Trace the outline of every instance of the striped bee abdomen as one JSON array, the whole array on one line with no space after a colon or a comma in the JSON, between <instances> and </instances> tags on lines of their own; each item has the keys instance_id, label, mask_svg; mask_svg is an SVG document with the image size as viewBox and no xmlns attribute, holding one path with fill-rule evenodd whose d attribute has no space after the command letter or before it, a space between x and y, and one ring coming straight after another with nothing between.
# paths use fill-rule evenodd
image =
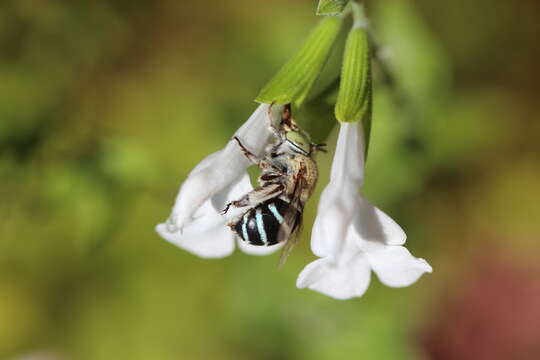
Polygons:
<instances>
[{"instance_id":1,"label":"striped bee abdomen","mask_svg":"<svg viewBox=\"0 0 540 360\"><path fill-rule=\"evenodd\" d=\"M270 246L278 243L278 236L281 225L283 223L285 214L289 206L288 202L276 197L268 200L247 211L238 221L234 226L235 231L241 239L253 245L262 246Z\"/></svg>"}]
</instances>

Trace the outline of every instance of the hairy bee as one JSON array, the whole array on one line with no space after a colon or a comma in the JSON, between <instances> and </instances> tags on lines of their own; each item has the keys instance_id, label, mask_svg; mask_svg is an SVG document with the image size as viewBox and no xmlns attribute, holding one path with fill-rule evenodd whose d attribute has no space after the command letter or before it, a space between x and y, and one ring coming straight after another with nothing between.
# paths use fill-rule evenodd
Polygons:
<instances>
[{"instance_id":1,"label":"hairy bee","mask_svg":"<svg viewBox=\"0 0 540 360\"><path fill-rule=\"evenodd\" d=\"M315 144L311 142L309 135L298 127L291 114L291 108L288 104L283 110L281 122L278 127L269 125L277 141L267 149L263 159L259 159L242 144L238 138L234 137L246 157L259 167L262 171L258 179L259 186L239 199L228 204L222 213L226 213L231 206L240 208L249 207L246 211L229 223L229 227L244 241L256 246L270 246L287 241L282 257L282 263L294 244L294 235L301 226L303 209L305 204L311 195L317 182L318 171L314 156L317 151L324 151L325 144Z\"/></svg>"}]
</instances>

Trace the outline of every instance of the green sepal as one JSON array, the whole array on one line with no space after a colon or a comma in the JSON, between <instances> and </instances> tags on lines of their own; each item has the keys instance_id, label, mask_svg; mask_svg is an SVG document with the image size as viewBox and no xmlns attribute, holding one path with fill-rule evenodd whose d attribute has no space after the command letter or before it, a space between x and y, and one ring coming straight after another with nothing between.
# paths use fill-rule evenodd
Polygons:
<instances>
[{"instance_id":1,"label":"green sepal","mask_svg":"<svg viewBox=\"0 0 540 360\"><path fill-rule=\"evenodd\" d=\"M365 102L365 111L363 108L362 112L361 119L364 132L365 154L364 153L365 160L367 160L369 149L371 135L372 123L372 115L373 99L372 101L371 75L369 78L369 83L368 87L369 89L367 95L367 99Z\"/></svg>"},{"instance_id":2,"label":"green sepal","mask_svg":"<svg viewBox=\"0 0 540 360\"><path fill-rule=\"evenodd\" d=\"M350 0L319 0L316 14L320 16L335 16L340 14L345 8L348 4Z\"/></svg>"},{"instance_id":3,"label":"green sepal","mask_svg":"<svg viewBox=\"0 0 540 360\"><path fill-rule=\"evenodd\" d=\"M327 17L322 19L311 33L302 47L280 70L266 85L260 92L256 99L257 102L270 104L271 103L283 104L294 103L299 106L306 98L313 84L320 74L322 69L328 58L336 38L341 28L343 20L337 17Z\"/></svg>"},{"instance_id":4,"label":"green sepal","mask_svg":"<svg viewBox=\"0 0 540 360\"><path fill-rule=\"evenodd\" d=\"M345 48L341 77L340 86L335 108L335 115L337 120L341 122L354 122L362 119L370 107L369 103L371 95L371 72L370 55L368 35L363 28L354 26L351 30L348 36Z\"/></svg>"}]
</instances>

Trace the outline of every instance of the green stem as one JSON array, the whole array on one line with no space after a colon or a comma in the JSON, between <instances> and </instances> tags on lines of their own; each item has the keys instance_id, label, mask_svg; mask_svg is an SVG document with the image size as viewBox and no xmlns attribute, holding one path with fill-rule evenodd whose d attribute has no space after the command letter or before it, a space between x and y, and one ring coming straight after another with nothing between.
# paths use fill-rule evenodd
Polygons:
<instances>
[{"instance_id":1,"label":"green stem","mask_svg":"<svg viewBox=\"0 0 540 360\"><path fill-rule=\"evenodd\" d=\"M351 3L352 17L353 15L354 24L354 28L367 28L369 25L369 21L365 15L364 8L363 4L360 3L355 0L353 0Z\"/></svg>"}]
</instances>

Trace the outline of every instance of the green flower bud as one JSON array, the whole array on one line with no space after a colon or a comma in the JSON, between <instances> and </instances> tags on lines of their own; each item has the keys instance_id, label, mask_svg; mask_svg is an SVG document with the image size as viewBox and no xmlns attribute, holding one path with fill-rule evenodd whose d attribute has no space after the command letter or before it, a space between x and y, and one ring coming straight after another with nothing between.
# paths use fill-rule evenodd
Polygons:
<instances>
[{"instance_id":1,"label":"green flower bud","mask_svg":"<svg viewBox=\"0 0 540 360\"><path fill-rule=\"evenodd\" d=\"M343 122L353 122L361 120L365 115L369 115L371 106L370 102L371 98L371 73L370 56L368 36L364 28L355 25L351 30L348 36L345 48L339 92L335 108L335 115L338 121Z\"/></svg>"},{"instance_id":2,"label":"green flower bud","mask_svg":"<svg viewBox=\"0 0 540 360\"><path fill-rule=\"evenodd\" d=\"M303 46L281 69L267 84L260 92L255 101L262 103L272 103L283 104L294 103L298 105L304 101L327 60L333 45L342 25L343 20L338 17L325 17L314 29Z\"/></svg>"},{"instance_id":3,"label":"green flower bud","mask_svg":"<svg viewBox=\"0 0 540 360\"><path fill-rule=\"evenodd\" d=\"M317 11L317 15L332 16L338 15L342 12L349 2L349 0L319 0Z\"/></svg>"}]
</instances>

